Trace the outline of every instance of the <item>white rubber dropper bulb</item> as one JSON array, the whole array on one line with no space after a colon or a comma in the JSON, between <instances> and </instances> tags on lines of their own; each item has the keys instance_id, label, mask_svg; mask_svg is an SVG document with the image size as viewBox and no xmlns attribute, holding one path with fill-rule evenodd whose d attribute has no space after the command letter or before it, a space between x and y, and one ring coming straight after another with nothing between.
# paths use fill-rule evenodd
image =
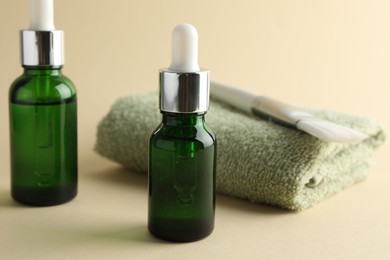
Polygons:
<instances>
[{"instance_id":1,"label":"white rubber dropper bulb","mask_svg":"<svg viewBox=\"0 0 390 260\"><path fill-rule=\"evenodd\" d=\"M178 24L174 29L172 33L172 48L171 52L172 54L171 63L169 67L169 71L182 72L196 72L200 70L198 63L198 35L197 31L195 27L189 24Z\"/></svg>"},{"instance_id":2,"label":"white rubber dropper bulb","mask_svg":"<svg viewBox=\"0 0 390 260\"><path fill-rule=\"evenodd\" d=\"M53 0L30 0L30 21L29 30L40 31L50 31L55 29L54 25L54 21Z\"/></svg>"}]
</instances>

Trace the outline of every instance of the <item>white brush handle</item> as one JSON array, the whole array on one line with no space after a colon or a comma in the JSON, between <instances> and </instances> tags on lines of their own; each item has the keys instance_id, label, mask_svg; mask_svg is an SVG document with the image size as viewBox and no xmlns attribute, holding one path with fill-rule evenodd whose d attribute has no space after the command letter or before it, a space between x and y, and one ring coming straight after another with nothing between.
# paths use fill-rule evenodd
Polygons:
<instances>
[{"instance_id":1,"label":"white brush handle","mask_svg":"<svg viewBox=\"0 0 390 260\"><path fill-rule=\"evenodd\" d=\"M351 143L357 143L367 138L367 135L355 130L321 119L317 118L311 114L290 105L267 97L261 96L216 82L212 81L210 89L212 97L218 99L239 109L246 112L274 119L281 124L292 126L320 139L328 142Z\"/></svg>"},{"instance_id":2,"label":"white brush handle","mask_svg":"<svg viewBox=\"0 0 390 260\"><path fill-rule=\"evenodd\" d=\"M216 98L237 108L248 113L252 113L264 116L272 117L287 124L291 125L295 125L297 121L303 118L312 117L312 115L308 113L287 104L264 96L260 96L251 92L242 90L238 88L229 86L225 84L212 81L210 89L212 97Z\"/></svg>"},{"instance_id":3,"label":"white brush handle","mask_svg":"<svg viewBox=\"0 0 390 260\"><path fill-rule=\"evenodd\" d=\"M264 96L260 96L256 97L252 103L252 112L255 114L263 115L272 117L290 125L296 126L297 122L305 118L311 118L315 116L285 103Z\"/></svg>"},{"instance_id":4,"label":"white brush handle","mask_svg":"<svg viewBox=\"0 0 390 260\"><path fill-rule=\"evenodd\" d=\"M215 98L233 106L243 111L248 113L252 113L252 108L251 106L254 100L257 96L256 94L241 90L237 88L227 86L226 84L220 83L211 80L210 86L210 90L211 96Z\"/></svg>"}]
</instances>

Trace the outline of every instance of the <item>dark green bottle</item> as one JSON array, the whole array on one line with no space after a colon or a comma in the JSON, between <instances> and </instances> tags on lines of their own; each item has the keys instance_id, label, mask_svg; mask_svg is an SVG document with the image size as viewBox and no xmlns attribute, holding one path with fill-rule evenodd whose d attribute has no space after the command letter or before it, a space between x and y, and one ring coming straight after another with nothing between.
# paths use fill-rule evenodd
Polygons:
<instances>
[{"instance_id":1,"label":"dark green bottle","mask_svg":"<svg viewBox=\"0 0 390 260\"><path fill-rule=\"evenodd\" d=\"M191 241L200 239L210 234L214 227L215 189L215 165L216 149L215 136L206 125L204 119L204 113L194 114L163 113L163 122L150 138L149 169L149 229L151 233L159 238L176 241Z\"/></svg>"},{"instance_id":2,"label":"dark green bottle","mask_svg":"<svg viewBox=\"0 0 390 260\"><path fill-rule=\"evenodd\" d=\"M170 69L160 71L160 108L162 115L162 123L152 135L149 144L149 197L148 230L155 236L162 239L179 242L194 241L206 237L212 232L214 227L215 197L216 147L216 140L215 136L205 123L205 116L209 103L209 76L208 71L201 71L197 68L182 72L178 71L181 65L179 61L174 67L171 63ZM191 25L178 25L174 30L173 39L175 43L175 37L188 37L188 29L196 31ZM182 53L185 46L175 46L175 49ZM188 43L188 39L177 42Z\"/></svg>"},{"instance_id":3,"label":"dark green bottle","mask_svg":"<svg viewBox=\"0 0 390 260\"><path fill-rule=\"evenodd\" d=\"M64 203L75 197L77 193L77 108L76 89L72 82L62 74L61 70L63 65L62 44L62 31L39 31L25 30L21 32L22 42L22 64L25 72L12 84L9 93L10 132L11 156L11 194L14 200L26 204L40 206L48 206Z\"/></svg>"}]
</instances>

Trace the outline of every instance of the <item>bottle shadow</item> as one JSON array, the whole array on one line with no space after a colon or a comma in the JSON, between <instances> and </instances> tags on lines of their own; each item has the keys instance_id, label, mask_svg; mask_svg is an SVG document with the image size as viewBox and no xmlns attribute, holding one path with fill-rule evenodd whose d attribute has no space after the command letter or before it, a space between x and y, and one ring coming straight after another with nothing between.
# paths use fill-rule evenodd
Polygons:
<instances>
[{"instance_id":1,"label":"bottle shadow","mask_svg":"<svg viewBox=\"0 0 390 260\"><path fill-rule=\"evenodd\" d=\"M172 245L194 243L202 241L202 239L196 241L186 242L177 242L164 240L157 238L150 234L147 228L147 224L138 223L133 224L119 225L105 227L100 229L96 229L82 232L83 234L84 241L103 241L107 244L111 243L115 244L122 243L127 247L130 245L145 244L164 245Z\"/></svg>"},{"instance_id":2,"label":"bottle shadow","mask_svg":"<svg viewBox=\"0 0 390 260\"><path fill-rule=\"evenodd\" d=\"M216 201L217 207L221 207L251 213L256 214L271 215L294 214L295 212L263 203L259 203L251 202L247 200L230 196L224 194L218 193Z\"/></svg>"},{"instance_id":3,"label":"bottle shadow","mask_svg":"<svg viewBox=\"0 0 390 260\"><path fill-rule=\"evenodd\" d=\"M143 173L134 172L124 167L120 166L116 166L108 168L101 170L95 171L89 175L89 179L92 179L96 181L100 181L106 184L119 186L127 188L131 186L132 188L146 190L148 185L147 180L147 175Z\"/></svg>"},{"instance_id":4,"label":"bottle shadow","mask_svg":"<svg viewBox=\"0 0 390 260\"><path fill-rule=\"evenodd\" d=\"M4 191L1 191L0 194L0 208L21 208L30 207L32 206L25 205L17 202L13 200L9 191L8 192Z\"/></svg>"},{"instance_id":5,"label":"bottle shadow","mask_svg":"<svg viewBox=\"0 0 390 260\"><path fill-rule=\"evenodd\" d=\"M0 207L9 207L14 205L14 203L9 193L10 192L1 191L0 194Z\"/></svg>"},{"instance_id":6,"label":"bottle shadow","mask_svg":"<svg viewBox=\"0 0 390 260\"><path fill-rule=\"evenodd\" d=\"M150 234L145 224L136 224L123 226L118 225L116 226L106 227L102 229L87 232L88 235L93 237L110 241L122 241L126 243L130 241L136 242L145 243L169 244L171 242L161 240L154 237Z\"/></svg>"},{"instance_id":7,"label":"bottle shadow","mask_svg":"<svg viewBox=\"0 0 390 260\"><path fill-rule=\"evenodd\" d=\"M120 166L117 166L112 168L106 169L102 171L96 172L93 176L96 180L104 182L108 184L119 185L127 189L130 187L134 189L142 190L146 192L148 184L147 181L147 174L135 172ZM231 210L236 210L250 212L256 214L294 214L295 212L285 209L280 208L266 204L258 203L253 203L247 200L234 197L219 193L217 193L216 202L217 207L227 208Z\"/></svg>"}]
</instances>

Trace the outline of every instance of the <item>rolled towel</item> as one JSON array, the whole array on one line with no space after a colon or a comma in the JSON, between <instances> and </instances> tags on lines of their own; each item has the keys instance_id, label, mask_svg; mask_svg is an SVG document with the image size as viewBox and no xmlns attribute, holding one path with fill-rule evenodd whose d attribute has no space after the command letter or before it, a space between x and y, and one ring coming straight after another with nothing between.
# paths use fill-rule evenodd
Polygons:
<instances>
[{"instance_id":1,"label":"rolled towel","mask_svg":"<svg viewBox=\"0 0 390 260\"><path fill-rule=\"evenodd\" d=\"M369 172L370 166L369 158L373 153L385 140L385 134L379 123L373 119L326 111L309 111L317 116L361 131L370 137L358 144L349 144L327 143L300 131L279 125L263 119L240 112L227 105L211 100L210 109L206 116L206 121L216 134L218 142L217 159L217 192L249 200L256 203L266 203L293 210L301 210L316 204L324 199L365 178ZM147 173L148 167L148 138L161 121L161 115L158 109L158 95L154 93L127 96L118 100L99 124L95 149L101 155L119 163L134 171Z\"/></svg>"}]
</instances>

